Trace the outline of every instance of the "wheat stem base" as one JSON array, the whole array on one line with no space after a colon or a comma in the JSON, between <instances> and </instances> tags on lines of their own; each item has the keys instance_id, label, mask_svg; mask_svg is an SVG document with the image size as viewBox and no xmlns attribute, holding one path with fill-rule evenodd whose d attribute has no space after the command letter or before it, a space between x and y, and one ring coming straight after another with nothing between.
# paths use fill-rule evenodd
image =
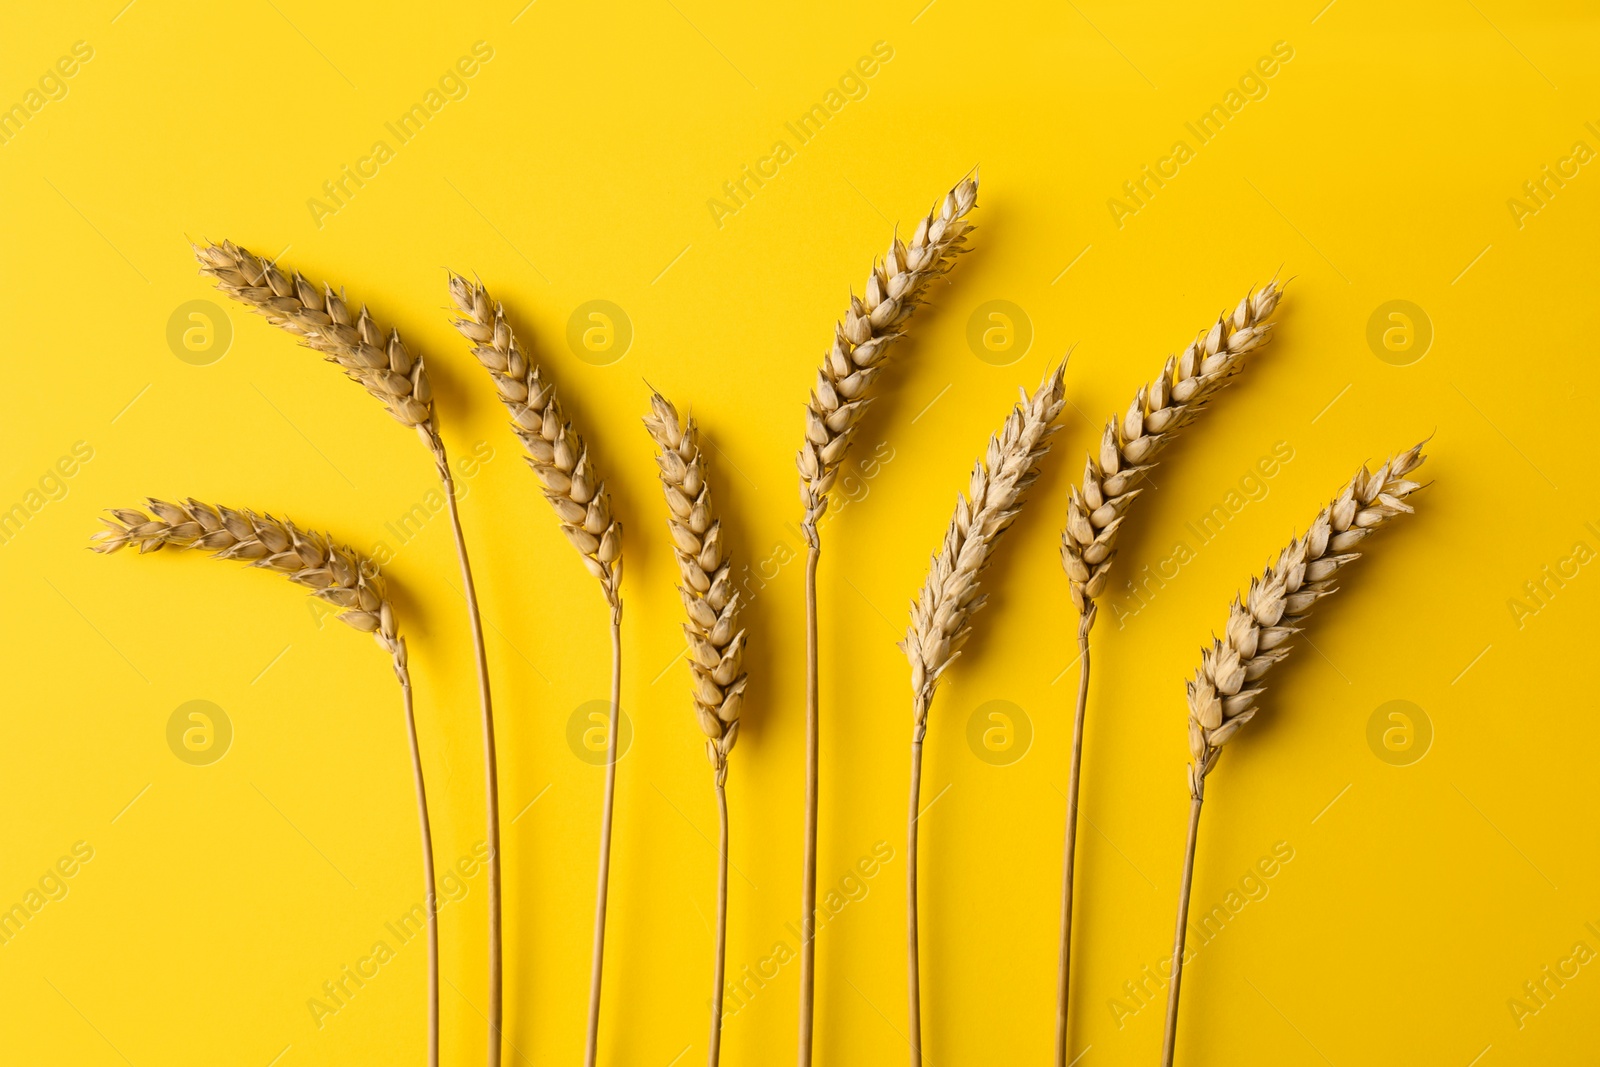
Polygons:
<instances>
[{"instance_id":1,"label":"wheat stem base","mask_svg":"<svg viewBox=\"0 0 1600 1067\"><path fill-rule=\"evenodd\" d=\"M489 848L487 865L488 921L488 1067L499 1067L501 1062L502 1028L502 950L501 889L502 885L498 795L498 773L493 714L486 653L479 605L459 514L457 489L449 470L443 444L438 442L436 456L447 503L469 617L483 725L486 775L486 830Z\"/></svg>"},{"instance_id":2,"label":"wheat stem base","mask_svg":"<svg viewBox=\"0 0 1600 1067\"><path fill-rule=\"evenodd\" d=\"M709 1067L718 1067L720 1060L720 1046L725 975L729 832L728 808L724 784L719 780L715 786L720 826L715 955L711 1026L707 1062Z\"/></svg>"},{"instance_id":3,"label":"wheat stem base","mask_svg":"<svg viewBox=\"0 0 1600 1067\"><path fill-rule=\"evenodd\" d=\"M417 800L425 882L425 906L428 952L428 1067L439 1067L439 967L436 882L431 827L413 705L413 694L408 668L398 656L395 662L395 669L400 681Z\"/></svg>"},{"instance_id":4,"label":"wheat stem base","mask_svg":"<svg viewBox=\"0 0 1600 1067\"><path fill-rule=\"evenodd\" d=\"M611 627L612 664L607 754L600 835L600 842L585 1061L586 1067L594 1067L597 1062L605 930L607 911L618 740L620 720L621 646L620 634L621 612L619 606L613 613Z\"/></svg>"},{"instance_id":5,"label":"wheat stem base","mask_svg":"<svg viewBox=\"0 0 1600 1067\"><path fill-rule=\"evenodd\" d=\"M1185 860L1181 882L1172 961L1172 972L1165 1024L1162 1063L1163 1067L1172 1067L1174 1059L1180 987L1185 946L1185 939L1196 847L1203 797L1193 796L1191 804Z\"/></svg>"},{"instance_id":6,"label":"wheat stem base","mask_svg":"<svg viewBox=\"0 0 1600 1067\"><path fill-rule=\"evenodd\" d=\"M911 745L911 770L907 836L908 994L908 1026L911 1067L922 1067L920 975L918 928L918 835L923 746L922 731L919 727Z\"/></svg>"},{"instance_id":7,"label":"wheat stem base","mask_svg":"<svg viewBox=\"0 0 1600 1067\"><path fill-rule=\"evenodd\" d=\"M1078 641L1080 664L1080 678L1076 701L1072 745L1069 764L1066 804L1066 822L1063 863L1056 1043L1056 1067L1066 1067L1068 1060L1068 1029L1072 919L1074 896L1075 860L1082 747L1090 673L1089 631L1086 618L1080 625Z\"/></svg>"},{"instance_id":8,"label":"wheat stem base","mask_svg":"<svg viewBox=\"0 0 1600 1067\"><path fill-rule=\"evenodd\" d=\"M800 955L800 1007L798 1053L799 1067L811 1067L812 1059L814 1015L814 925L816 889L818 799L818 742L819 736L817 571L820 554L820 544L815 526L808 526L806 532L810 544L806 563L805 580L807 643L806 718L806 786L804 828L802 901L802 933Z\"/></svg>"}]
</instances>

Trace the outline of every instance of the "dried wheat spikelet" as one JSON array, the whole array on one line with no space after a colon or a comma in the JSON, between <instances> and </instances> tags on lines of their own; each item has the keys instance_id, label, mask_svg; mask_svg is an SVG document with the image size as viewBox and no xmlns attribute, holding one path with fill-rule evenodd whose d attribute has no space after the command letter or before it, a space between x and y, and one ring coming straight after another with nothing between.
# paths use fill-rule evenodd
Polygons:
<instances>
[{"instance_id":1,"label":"dried wheat spikelet","mask_svg":"<svg viewBox=\"0 0 1600 1067\"><path fill-rule=\"evenodd\" d=\"M216 558L239 560L280 573L339 610L338 618L358 631L373 633L379 644L405 664L404 639L397 634L392 607L378 566L367 557L319 532L303 530L293 523L250 511L212 505L191 499L180 505L152 498L147 503L149 514L137 509L112 509L92 548L107 554L131 545L142 554L166 547L207 550Z\"/></svg>"},{"instance_id":2,"label":"dried wheat spikelet","mask_svg":"<svg viewBox=\"0 0 1600 1067\"><path fill-rule=\"evenodd\" d=\"M580 553L588 570L599 579L612 610L620 610L621 524L612 518L608 492L593 472L585 443L565 417L553 383L546 381L538 364L529 358L505 319L502 304L491 299L484 287L452 273L448 287L457 312L453 325L473 344L472 352L492 377L500 399L511 416L512 427L524 445L530 466L543 485L544 495L556 511L565 536Z\"/></svg>"},{"instance_id":3,"label":"dried wheat spikelet","mask_svg":"<svg viewBox=\"0 0 1600 1067\"><path fill-rule=\"evenodd\" d=\"M1283 286L1275 279L1245 298L1188 346L1180 357L1169 357L1159 376L1140 388L1125 414L1107 422L1098 450L1088 456L1081 487L1070 488L1066 526L1062 536L1061 558L1069 579L1072 601L1089 627L1095 617L1094 600L1106 590L1118 533L1129 505L1143 491L1139 484L1173 436L1202 411L1216 391L1243 367L1243 356L1268 342L1272 326L1266 322L1279 302Z\"/></svg>"},{"instance_id":4,"label":"dried wheat spikelet","mask_svg":"<svg viewBox=\"0 0 1600 1067\"><path fill-rule=\"evenodd\" d=\"M1406 477L1423 463L1422 442L1370 473L1364 465L1333 502L1320 512L1305 535L1292 540L1260 577L1252 578L1247 595L1233 600L1224 636L1202 651L1201 665L1188 685L1191 794L1202 798L1204 782L1223 748L1257 712L1256 700L1264 690L1259 683L1272 666L1287 656L1292 642L1316 601L1334 591L1334 578L1343 567L1360 556L1353 548L1398 514L1414 511L1405 500L1422 486Z\"/></svg>"},{"instance_id":5,"label":"dried wheat spikelet","mask_svg":"<svg viewBox=\"0 0 1600 1067\"><path fill-rule=\"evenodd\" d=\"M1031 398L1025 391L999 433L990 439L985 459L975 464L967 497L960 497L941 550L933 557L926 583L911 609L911 625L901 646L911 661L916 738L920 742L926 726L926 717L940 676L959 653L970 633L969 620L987 599L979 593L979 581L1000 535L1011 525L1020 510L1025 490L1036 480L1038 463L1047 451L1065 400L1063 362L1047 375Z\"/></svg>"},{"instance_id":6,"label":"dried wheat spikelet","mask_svg":"<svg viewBox=\"0 0 1600 1067\"><path fill-rule=\"evenodd\" d=\"M964 218L975 206L978 184L974 177L957 184L916 227L909 244L895 236L882 262L874 267L861 298L853 295L845 320L837 324L834 343L822 365L806 409L806 441L798 455L802 499L806 509L804 526L808 540L815 544L815 524L826 511L829 494L856 427L870 401L868 390L882 369L890 344L904 333L911 313L927 298L933 283L946 274L966 247L966 237L973 227Z\"/></svg>"},{"instance_id":7,"label":"dried wheat spikelet","mask_svg":"<svg viewBox=\"0 0 1600 1067\"><path fill-rule=\"evenodd\" d=\"M746 679L742 661L746 632L740 625L741 598L733 583L731 565L723 545L721 521L716 518L705 476L706 467L694 418L682 422L675 407L657 392L651 398L652 413L642 421L659 450L657 463L670 514L668 522L682 583L679 590L690 621L683 627L689 646L696 718L707 739L707 753L720 786L726 779L728 755L736 741Z\"/></svg>"},{"instance_id":8,"label":"dried wheat spikelet","mask_svg":"<svg viewBox=\"0 0 1600 1067\"><path fill-rule=\"evenodd\" d=\"M320 291L297 271L290 276L276 265L228 241L193 246L203 273L213 278L221 291L247 305L337 365L378 399L399 422L416 430L435 455L436 463L443 464L443 452L434 418L431 386L422 356L409 350L396 329L382 330L364 305L353 315L344 295L325 283Z\"/></svg>"}]
</instances>

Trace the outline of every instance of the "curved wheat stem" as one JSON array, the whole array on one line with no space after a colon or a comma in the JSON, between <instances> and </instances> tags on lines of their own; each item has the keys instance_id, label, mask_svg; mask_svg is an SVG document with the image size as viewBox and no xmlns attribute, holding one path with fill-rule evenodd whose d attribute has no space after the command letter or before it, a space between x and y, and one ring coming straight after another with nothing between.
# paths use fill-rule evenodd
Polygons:
<instances>
[{"instance_id":1,"label":"curved wheat stem","mask_svg":"<svg viewBox=\"0 0 1600 1067\"><path fill-rule=\"evenodd\" d=\"M235 559L284 575L336 609L338 619L357 630L370 633L390 656L401 689L416 792L423 857L428 945L428 1064L439 1065L439 985L436 888L430 820L415 723L406 642L398 632L392 607L378 566L365 556L318 533L266 515L189 500L181 505L151 498L148 502L149 514L137 509L114 509L90 547L105 555L131 546L141 554L170 548L207 550L218 559Z\"/></svg>"},{"instance_id":2,"label":"curved wheat stem","mask_svg":"<svg viewBox=\"0 0 1600 1067\"><path fill-rule=\"evenodd\" d=\"M650 415L643 421L658 449L657 464L670 513L668 524L682 584L678 588L689 619L683 628L688 643L695 717L706 740L707 757L712 765L720 826L717 922L708 1067L719 1064L725 958L728 851L728 818L725 788L729 754L737 739L746 680L742 659L746 632L740 625L741 598L733 585L731 564L723 545L722 526L713 509L697 427L692 417L684 423L672 403L653 391Z\"/></svg>"},{"instance_id":3,"label":"curved wheat stem","mask_svg":"<svg viewBox=\"0 0 1600 1067\"><path fill-rule=\"evenodd\" d=\"M941 675L957 657L970 634L970 619L986 600L978 585L998 540L1019 513L1026 489L1035 481L1039 462L1048 450L1064 400L1064 362L1048 374L1031 398L1025 392L998 435L991 438L985 458L974 467L968 496L960 498L940 552L933 557L928 578L918 599L912 603L910 628L901 646L910 660L914 715L911 758L911 785L907 827L909 1022L911 1067L921 1067L922 1055L917 890L917 857L922 751L928 713Z\"/></svg>"},{"instance_id":4,"label":"curved wheat stem","mask_svg":"<svg viewBox=\"0 0 1600 1067\"><path fill-rule=\"evenodd\" d=\"M882 262L874 266L862 297L853 296L846 318L836 325L834 343L825 358L807 406L805 441L797 457L805 515L802 528L808 544L805 578L807 650L806 699L806 787L800 961L801 999L798 1044L798 1067L810 1067L812 1060L815 990L814 956L818 782L819 699L816 574L821 550L818 523L827 510L829 495L858 423L870 401L870 387L882 369L891 343L905 332L909 318L966 249L966 237L973 227L965 219L976 204L978 184L976 177L959 182L918 224L908 244L894 237Z\"/></svg>"},{"instance_id":5,"label":"curved wheat stem","mask_svg":"<svg viewBox=\"0 0 1600 1067\"><path fill-rule=\"evenodd\" d=\"M203 273L213 278L221 291L247 305L337 366L379 400L396 420L416 430L429 449L446 496L470 623L483 725L486 777L486 823L489 846L488 873L489 945L488 1060L490 1067L500 1067L502 1008L501 872L498 802L498 776L491 695L480 610L459 516L457 492L432 405L432 388L422 356L409 350L396 329L382 330L364 305L354 313L342 294L325 283L320 290L297 272L286 274L277 265L229 241L193 246Z\"/></svg>"},{"instance_id":6,"label":"curved wheat stem","mask_svg":"<svg viewBox=\"0 0 1600 1067\"><path fill-rule=\"evenodd\" d=\"M1197 336L1179 357L1169 357L1157 378L1140 387L1126 413L1107 422L1098 450L1088 456L1082 483L1069 491L1067 521L1060 548L1073 603L1080 613L1078 637L1080 671L1068 772L1059 951L1056 1067L1068 1064L1068 1021L1073 894L1081 756L1090 671L1089 634L1097 615L1095 600L1106 590L1117 538L1129 506L1143 490L1140 483L1177 432L1195 418L1218 390L1242 368L1244 356L1269 341L1272 324L1267 322L1279 303L1283 286L1274 278Z\"/></svg>"},{"instance_id":7,"label":"curved wheat stem","mask_svg":"<svg viewBox=\"0 0 1600 1067\"><path fill-rule=\"evenodd\" d=\"M511 426L523 444L529 465L542 484L544 495L557 514L564 535L577 550L586 568L598 579L611 612L612 679L608 734L608 752L602 809L585 1063L592 1067L597 1060L616 773L615 743L619 711L621 667L621 524L611 517L609 493L592 469L586 445L565 417L553 384L546 382L540 366L528 357L505 318L503 306L491 298L484 287L452 273L448 285L456 312L452 324L473 345L472 352L494 380L499 398L511 417Z\"/></svg>"},{"instance_id":8,"label":"curved wheat stem","mask_svg":"<svg viewBox=\"0 0 1600 1067\"><path fill-rule=\"evenodd\" d=\"M1364 466L1318 515L1305 535L1292 540L1260 577L1252 578L1247 594L1232 601L1224 636L1202 651L1201 665L1188 685L1191 809L1179 903L1163 1050L1163 1067L1173 1063L1189 895L1204 786L1224 746L1254 717L1263 687L1259 684L1274 665L1286 657L1316 602L1334 591L1337 572L1361 555L1353 548L1396 516L1414 510L1405 500L1422 486L1408 477L1424 460L1420 443L1371 472Z\"/></svg>"}]
</instances>

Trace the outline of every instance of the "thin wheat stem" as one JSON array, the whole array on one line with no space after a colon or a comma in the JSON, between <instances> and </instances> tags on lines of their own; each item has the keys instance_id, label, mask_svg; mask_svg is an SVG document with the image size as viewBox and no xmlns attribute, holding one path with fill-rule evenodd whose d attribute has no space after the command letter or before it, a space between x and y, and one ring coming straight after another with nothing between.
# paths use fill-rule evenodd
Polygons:
<instances>
[{"instance_id":1,"label":"thin wheat stem","mask_svg":"<svg viewBox=\"0 0 1600 1067\"><path fill-rule=\"evenodd\" d=\"M807 673L806 692L806 774L800 973L801 1000L798 1062L801 1067L810 1067L812 1060L814 1003L814 921L816 897L818 775L818 646L817 571L821 547L812 531L805 572Z\"/></svg>"},{"instance_id":2,"label":"thin wheat stem","mask_svg":"<svg viewBox=\"0 0 1600 1067\"><path fill-rule=\"evenodd\" d=\"M913 1067L921 1067L922 1055L919 945L918 940L918 835L923 746L923 735L920 726L913 738L911 749L911 770L907 833L908 995L908 1029L910 1045L910 1062Z\"/></svg>"},{"instance_id":3,"label":"thin wheat stem","mask_svg":"<svg viewBox=\"0 0 1600 1067\"><path fill-rule=\"evenodd\" d=\"M1071 936L1074 889L1075 854L1081 758L1090 674L1089 632L1092 624L1092 615L1081 615L1078 637L1080 676L1077 694L1071 754L1069 762L1067 792L1058 976L1058 1008L1056 1058L1058 1067L1066 1067L1068 1060L1068 1024Z\"/></svg>"},{"instance_id":4,"label":"thin wheat stem","mask_svg":"<svg viewBox=\"0 0 1600 1067\"><path fill-rule=\"evenodd\" d=\"M1172 973L1165 1024L1162 1063L1163 1067L1172 1067L1174 1058L1180 986L1185 945L1185 938L1198 831L1203 800L1203 796L1193 796L1191 804L1184 867L1180 885L1180 893L1172 959Z\"/></svg>"},{"instance_id":5,"label":"thin wheat stem","mask_svg":"<svg viewBox=\"0 0 1600 1067\"><path fill-rule=\"evenodd\" d=\"M723 1015L723 992L725 977L725 962L728 886L729 821L725 787L720 777L715 786L719 813L719 860L714 977L714 987L707 1067L718 1067L720 1060L720 1046Z\"/></svg>"},{"instance_id":6,"label":"thin wheat stem","mask_svg":"<svg viewBox=\"0 0 1600 1067\"><path fill-rule=\"evenodd\" d=\"M429 1067L439 1067L439 963L436 885L431 827L413 705L413 694L408 667L403 658L395 656L394 669L400 682L417 799L425 881L425 907L428 947L428 1029Z\"/></svg>"},{"instance_id":7,"label":"thin wheat stem","mask_svg":"<svg viewBox=\"0 0 1600 1067\"><path fill-rule=\"evenodd\" d=\"M587 1037L585 1059L586 1067L594 1067L597 1062L605 930L607 911L618 739L620 722L621 648L621 609L619 603L613 612L611 627L612 664L607 754L600 838Z\"/></svg>"},{"instance_id":8,"label":"thin wheat stem","mask_svg":"<svg viewBox=\"0 0 1600 1067\"><path fill-rule=\"evenodd\" d=\"M459 515L457 490L449 469L442 442L437 445L439 467L446 497L469 617L483 725L486 774L486 827L489 843L488 871L488 1037L488 1062L491 1067L498 1067L501 1061L503 1012L502 909L502 885L498 791L498 776L493 714L485 646L478 600Z\"/></svg>"}]
</instances>

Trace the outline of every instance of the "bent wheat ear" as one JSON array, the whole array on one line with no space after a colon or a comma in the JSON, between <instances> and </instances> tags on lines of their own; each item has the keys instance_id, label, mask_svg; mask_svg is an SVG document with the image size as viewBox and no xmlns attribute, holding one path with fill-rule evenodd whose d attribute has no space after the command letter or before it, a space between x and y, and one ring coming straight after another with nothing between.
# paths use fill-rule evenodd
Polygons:
<instances>
[{"instance_id":1,"label":"bent wheat ear","mask_svg":"<svg viewBox=\"0 0 1600 1067\"><path fill-rule=\"evenodd\" d=\"M374 320L365 304L353 313L341 289L337 294L329 284L314 285L297 271L287 275L277 265L229 241L192 246L204 274L212 277L221 291L248 306L328 359L380 401L399 422L416 430L438 459L443 454L432 407L432 389L422 355L409 350L395 328L383 329Z\"/></svg>"},{"instance_id":2,"label":"bent wheat ear","mask_svg":"<svg viewBox=\"0 0 1600 1067\"><path fill-rule=\"evenodd\" d=\"M105 555L130 546L142 554L168 548L206 550L218 559L234 559L284 575L336 609L337 617L355 630L370 633L390 656L402 693L418 807L424 869L428 958L428 1064L438 1067L439 1043L437 900L430 822L416 729L406 643L397 630L393 608L376 562L320 532L305 530L291 522L255 512L211 505L192 498L179 505L151 498L147 503L149 513L138 509L113 509L90 548Z\"/></svg>"},{"instance_id":3,"label":"bent wheat ear","mask_svg":"<svg viewBox=\"0 0 1600 1067\"><path fill-rule=\"evenodd\" d=\"M1190 782L1192 797L1202 798L1205 783L1222 749L1257 712L1256 700L1264 690L1259 683L1275 664L1285 658L1316 601L1333 592L1336 573L1361 555L1353 548L1397 515L1414 511L1405 500L1422 486L1406 477L1423 463L1422 442L1372 472L1363 468L1318 515L1305 535L1291 541L1261 576L1252 579L1246 595L1232 602L1224 635L1202 651L1201 664L1187 687L1191 763Z\"/></svg>"},{"instance_id":4,"label":"bent wheat ear","mask_svg":"<svg viewBox=\"0 0 1600 1067\"><path fill-rule=\"evenodd\" d=\"M940 551L933 556L926 583L911 609L911 623L901 647L910 660L914 698L914 723L918 740L925 731L927 714L941 675L958 654L970 634L969 620L987 599L979 593L979 580L998 540L1019 513L1025 491L1036 480L1039 461L1048 450L1064 400L1064 362L1048 374L1031 398L1025 392L999 433L990 439L986 456L974 466L968 495L960 498Z\"/></svg>"},{"instance_id":5,"label":"bent wheat ear","mask_svg":"<svg viewBox=\"0 0 1600 1067\"><path fill-rule=\"evenodd\" d=\"M620 612L621 524L612 518L608 492L591 467L587 446L565 417L553 384L546 381L539 365L527 355L505 319L503 305L492 299L484 287L452 273L448 284L456 312L453 325L473 346L471 351L493 378L499 398L510 415L513 430L524 444L527 461L543 486L544 495L556 511L564 534L580 554L588 570L598 578L612 610Z\"/></svg>"},{"instance_id":6,"label":"bent wheat ear","mask_svg":"<svg viewBox=\"0 0 1600 1067\"><path fill-rule=\"evenodd\" d=\"M1093 601L1104 592L1115 553L1116 538L1129 505L1142 491L1139 484L1177 432L1194 419L1217 391L1243 367L1243 356L1268 342L1272 326L1266 322L1278 305L1283 286L1276 279L1241 300L1232 312L1221 316L1177 357L1170 357L1158 377L1139 389L1125 414L1106 423L1099 448L1088 456L1081 486L1070 489L1067 522L1061 545L1062 562L1069 577L1072 601L1082 615L1093 615Z\"/></svg>"},{"instance_id":7,"label":"bent wheat ear","mask_svg":"<svg viewBox=\"0 0 1600 1067\"><path fill-rule=\"evenodd\" d=\"M679 589L689 620L684 629L688 643L696 719L707 740L707 753L719 783L726 779L728 755L736 741L746 679L741 663L746 633L740 622L741 598L733 583L732 568L723 544L722 525L713 508L697 426L692 417L683 423L675 407L657 392L651 398L652 413L642 421L658 449L657 464L670 513L668 525L682 583Z\"/></svg>"},{"instance_id":8,"label":"bent wheat ear","mask_svg":"<svg viewBox=\"0 0 1600 1067\"><path fill-rule=\"evenodd\" d=\"M1109 420L1097 450L1088 456L1081 487L1070 488L1066 525L1061 538L1061 559L1069 579L1070 596L1080 615L1078 634L1079 677L1068 769L1058 972L1056 1067L1067 1067L1074 879L1080 769L1090 672L1089 634L1097 616L1096 599L1105 591L1115 554L1116 541L1130 505L1142 491L1141 482L1175 434L1197 416L1214 393L1243 367L1243 356L1268 342L1272 325L1267 322L1280 300L1281 285L1276 278L1249 295L1194 340L1179 357L1168 359L1159 376L1139 390L1124 415Z\"/></svg>"},{"instance_id":9,"label":"bent wheat ear","mask_svg":"<svg viewBox=\"0 0 1600 1067\"><path fill-rule=\"evenodd\" d=\"M484 739L489 933L488 1031L490 1067L498 1067L501 1058L503 1006L501 908L501 866L498 802L498 777L491 694L481 615L460 519L457 491L432 404L432 389L422 356L407 348L396 329L380 329L365 306L353 315L343 294L325 283L320 291L297 272L288 276L278 266L230 242L192 246L204 274L213 278L221 291L246 304L336 365L378 399L399 422L415 429L429 450L445 493L462 581L473 645Z\"/></svg>"},{"instance_id":10,"label":"bent wheat ear","mask_svg":"<svg viewBox=\"0 0 1600 1067\"><path fill-rule=\"evenodd\" d=\"M797 460L801 475L801 496L806 508L804 524L809 539L815 541L815 525L827 509L828 496L855 429L869 402L868 390L881 371L890 344L904 333L911 314L926 300L934 282L946 275L962 252L972 226L964 218L975 207L978 185L975 177L959 183L918 224L908 245L895 236L882 262L874 266L862 297L852 296L848 315L836 325L833 345L821 367L806 410L806 439Z\"/></svg>"},{"instance_id":11,"label":"bent wheat ear","mask_svg":"<svg viewBox=\"0 0 1600 1067\"><path fill-rule=\"evenodd\" d=\"M1257 713L1256 701L1265 689L1258 683L1286 656L1316 602L1333 591L1336 574L1361 554L1354 550L1366 537L1399 514L1413 511L1406 499L1422 486L1408 477L1424 460L1420 443L1371 472L1363 466L1333 501L1317 515L1306 535L1293 539L1261 576L1252 579L1247 595L1232 602L1224 637L1202 651L1201 665L1186 688L1191 762L1188 771L1191 799L1184 866L1181 878L1163 1047L1163 1067L1173 1065L1187 921L1198 831L1207 780L1222 750Z\"/></svg>"},{"instance_id":12,"label":"bent wheat ear","mask_svg":"<svg viewBox=\"0 0 1600 1067\"><path fill-rule=\"evenodd\" d=\"M829 494L892 342L904 333L911 313L927 298L934 282L946 274L963 251L971 225L964 220L976 204L977 177L960 182L918 224L908 245L894 238L882 263L874 267L862 298L853 297L844 321L836 325L834 342L820 370L806 410L806 438L797 458L805 513L802 526L808 546L805 580L807 652L806 677L806 787L803 858L798 1061L801 1067L811 1067L813 1050L815 986L815 940L819 722L817 570L821 548L818 524L827 509Z\"/></svg>"},{"instance_id":13,"label":"bent wheat ear","mask_svg":"<svg viewBox=\"0 0 1600 1067\"><path fill-rule=\"evenodd\" d=\"M960 497L941 550L933 557L930 572L919 598L912 603L910 627L901 647L910 660L913 695L913 722L910 801L907 827L909 1023L911 1067L922 1065L917 885L917 861L922 753L928 713L939 679L960 652L970 633L970 618L985 603L978 586L998 540L1019 514L1026 489L1035 481L1065 400L1063 363L1049 373L1031 398L1025 391L999 433L990 439L986 456L975 465L967 497Z\"/></svg>"},{"instance_id":14,"label":"bent wheat ear","mask_svg":"<svg viewBox=\"0 0 1600 1067\"><path fill-rule=\"evenodd\" d=\"M658 449L657 463L669 510L668 525L682 583L679 589L689 620L684 629L688 643L695 713L713 770L720 825L718 892L711 1026L707 1064L712 1067L719 1065L725 961L728 852L728 814L725 787L729 754L737 738L747 677L741 665L746 633L740 624L740 597L732 582L731 565L723 545L722 525L713 508L697 426L692 417L684 423L672 403L653 391L650 414L642 421Z\"/></svg>"}]
</instances>

